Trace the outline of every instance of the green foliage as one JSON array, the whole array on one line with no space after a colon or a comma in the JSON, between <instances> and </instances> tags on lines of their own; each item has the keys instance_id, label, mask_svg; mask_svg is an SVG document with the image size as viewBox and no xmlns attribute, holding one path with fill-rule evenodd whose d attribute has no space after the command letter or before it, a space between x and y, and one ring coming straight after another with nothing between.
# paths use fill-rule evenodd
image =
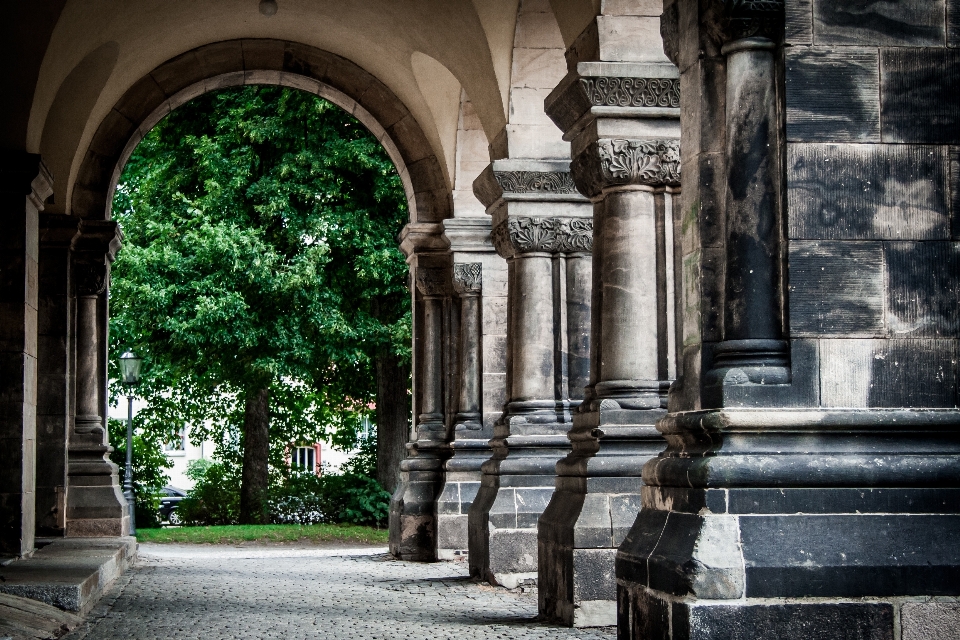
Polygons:
<instances>
[{"instance_id":1,"label":"green foliage","mask_svg":"<svg viewBox=\"0 0 960 640\"><path fill-rule=\"evenodd\" d=\"M341 523L376 526L384 526L388 517L390 496L374 478L354 473L317 475L304 473L291 475L287 482L271 491L270 510L272 520L277 523L290 524Z\"/></svg>"},{"instance_id":2,"label":"green foliage","mask_svg":"<svg viewBox=\"0 0 960 640\"><path fill-rule=\"evenodd\" d=\"M137 537L140 542L167 543L220 544L235 544L245 542L303 542L316 543L335 542L355 544L385 544L389 538L387 530L363 526L334 524L294 525L274 525L263 525L211 526L155 529L138 528Z\"/></svg>"},{"instance_id":3,"label":"green foliage","mask_svg":"<svg viewBox=\"0 0 960 640\"><path fill-rule=\"evenodd\" d=\"M228 525L237 524L239 517L240 491L240 479L238 474L223 464L202 460L192 462L187 471L188 477L195 482L195 486L188 493L187 497L180 501L176 508L184 525Z\"/></svg>"},{"instance_id":4,"label":"green foliage","mask_svg":"<svg viewBox=\"0 0 960 640\"><path fill-rule=\"evenodd\" d=\"M341 473L346 474L353 474L372 478L376 477L377 440L375 430L366 437L361 437L357 439L356 450L352 456L341 466Z\"/></svg>"},{"instance_id":5,"label":"green foliage","mask_svg":"<svg viewBox=\"0 0 960 640\"><path fill-rule=\"evenodd\" d=\"M158 511L160 504L161 490L169 481L169 477L162 471L173 466L163 451L163 443L154 432L138 430L137 417L134 421L133 449L131 462L133 483L135 495L135 511L137 526L156 527L160 524ZM125 420L108 419L108 435L109 441L114 450L110 455L111 461L118 465L122 483L126 461L126 436L127 424Z\"/></svg>"},{"instance_id":6,"label":"green foliage","mask_svg":"<svg viewBox=\"0 0 960 640\"><path fill-rule=\"evenodd\" d=\"M344 449L353 445L361 414L375 396L374 355L385 348L408 359L410 339L409 297L405 288L406 265L394 239L408 216L401 181L378 140L346 112L313 95L285 88L248 86L206 94L175 110L144 137L121 174L113 205L113 217L120 222L126 238L112 270L110 339L113 354L132 347L146 362L138 393L148 404L139 416L144 428L162 442L172 437L180 424L190 423L193 442L209 439L217 443L216 458L229 467L224 476L232 478L242 450L243 390L265 384L271 385L271 466L282 474L284 451L289 442L325 439Z\"/></svg>"}]
</instances>

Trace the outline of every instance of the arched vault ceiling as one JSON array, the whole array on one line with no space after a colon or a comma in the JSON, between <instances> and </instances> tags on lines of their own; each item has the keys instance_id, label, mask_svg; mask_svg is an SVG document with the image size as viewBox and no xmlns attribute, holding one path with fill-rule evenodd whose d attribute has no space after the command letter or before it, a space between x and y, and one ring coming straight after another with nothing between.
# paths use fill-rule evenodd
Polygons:
<instances>
[{"instance_id":1,"label":"arched vault ceiling","mask_svg":"<svg viewBox=\"0 0 960 640\"><path fill-rule=\"evenodd\" d=\"M241 38L271 38L300 42L345 57L365 69L389 87L416 118L439 158L445 156L435 114L414 74L411 62L414 52L422 52L446 67L469 94L488 139L505 127L505 95L500 78L508 78L511 56L502 52L503 38L490 42L486 34L512 29L516 19L516 0L485 0L485 28L472 0L278 0L280 11L270 19L259 14L256 0L206 0L202 2L159 0L69 0L58 21L42 64L30 116L26 145L29 151L39 151L47 116L63 82L88 54L107 42L116 42L119 48L117 62L80 134L71 137L78 140L79 158L110 109L130 87L160 64L183 53L209 43ZM506 23L498 30L490 26L491 16L499 16ZM503 8L494 12L489 7L500 4ZM75 162L70 176L78 170Z\"/></svg>"}]
</instances>

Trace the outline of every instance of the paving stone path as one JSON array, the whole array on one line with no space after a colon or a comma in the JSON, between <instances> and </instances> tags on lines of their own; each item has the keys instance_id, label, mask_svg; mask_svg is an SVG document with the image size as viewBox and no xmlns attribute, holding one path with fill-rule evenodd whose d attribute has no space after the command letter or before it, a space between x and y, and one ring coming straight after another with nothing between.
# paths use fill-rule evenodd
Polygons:
<instances>
[{"instance_id":1,"label":"paving stone path","mask_svg":"<svg viewBox=\"0 0 960 640\"><path fill-rule=\"evenodd\" d=\"M376 639L537 639L544 638L610 640L616 636L614 628L574 630L537 623L537 593L508 591L470 581L464 563L410 563L393 560L383 550L161 545L141 544L138 565L121 579L91 614L87 622L64 640L95 640Z\"/></svg>"}]
</instances>

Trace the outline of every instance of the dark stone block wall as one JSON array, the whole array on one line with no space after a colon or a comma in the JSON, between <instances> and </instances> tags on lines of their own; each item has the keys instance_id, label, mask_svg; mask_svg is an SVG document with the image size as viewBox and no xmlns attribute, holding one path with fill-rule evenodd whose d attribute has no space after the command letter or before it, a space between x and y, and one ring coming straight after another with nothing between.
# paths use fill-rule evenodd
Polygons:
<instances>
[{"instance_id":1,"label":"dark stone block wall","mask_svg":"<svg viewBox=\"0 0 960 640\"><path fill-rule=\"evenodd\" d=\"M826 407L956 407L958 403L960 264L958 146L960 137L960 3L955 0L854 1L798 0L787 3L785 67L787 209L789 336L817 342L820 366L820 405Z\"/></svg>"}]
</instances>

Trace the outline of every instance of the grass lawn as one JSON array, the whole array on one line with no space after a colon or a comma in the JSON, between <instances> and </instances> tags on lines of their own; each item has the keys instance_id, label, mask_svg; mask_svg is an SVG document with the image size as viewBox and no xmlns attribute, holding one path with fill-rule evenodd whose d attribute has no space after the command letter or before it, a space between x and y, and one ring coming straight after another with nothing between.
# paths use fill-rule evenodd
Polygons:
<instances>
[{"instance_id":1,"label":"grass lawn","mask_svg":"<svg viewBox=\"0 0 960 640\"><path fill-rule=\"evenodd\" d=\"M388 540L388 531L365 526L320 524L312 525L284 525L242 525L137 529L137 539L141 542L166 543L227 544L249 541L272 542L335 542L385 545Z\"/></svg>"}]
</instances>

